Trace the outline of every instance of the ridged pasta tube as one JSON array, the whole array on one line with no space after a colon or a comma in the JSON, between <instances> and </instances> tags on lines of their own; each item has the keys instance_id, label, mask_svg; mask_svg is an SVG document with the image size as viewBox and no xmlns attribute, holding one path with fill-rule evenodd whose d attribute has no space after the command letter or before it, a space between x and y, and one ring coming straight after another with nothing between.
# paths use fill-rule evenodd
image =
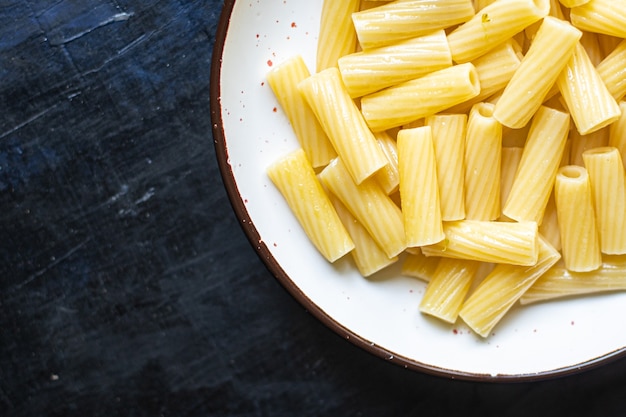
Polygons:
<instances>
[{"instance_id":1,"label":"ridged pasta tube","mask_svg":"<svg viewBox=\"0 0 626 417\"><path fill-rule=\"evenodd\" d=\"M504 125L513 128L520 128L526 125L541 105L555 82L561 71L565 66L581 36L582 32L567 22L548 16L543 21L538 31L520 65L497 102L493 116Z\"/></svg>"},{"instance_id":2,"label":"ridged pasta tube","mask_svg":"<svg viewBox=\"0 0 626 417\"><path fill-rule=\"evenodd\" d=\"M307 78L298 84L298 88L315 114L338 154L343 159L350 174L357 185L389 163L384 154L355 104L346 91L337 68L329 68Z\"/></svg>"},{"instance_id":3,"label":"ridged pasta tube","mask_svg":"<svg viewBox=\"0 0 626 417\"><path fill-rule=\"evenodd\" d=\"M619 119L614 123L610 126L609 133L609 140L608 145L616 148L619 150L623 163L626 163L626 101L621 101L619 104L622 113Z\"/></svg>"},{"instance_id":4,"label":"ridged pasta tube","mask_svg":"<svg viewBox=\"0 0 626 417\"><path fill-rule=\"evenodd\" d=\"M473 280L480 264L479 262L456 259L442 258L439 263L427 286L419 307L421 312L438 318L449 323L454 323L457 319L460 310L471 287Z\"/></svg>"},{"instance_id":5,"label":"ridged pasta tube","mask_svg":"<svg viewBox=\"0 0 626 417\"><path fill-rule=\"evenodd\" d=\"M444 236L441 216L439 190L437 179L436 162L431 130L429 126L400 130L397 139L400 182L400 195L407 247L415 247L435 243L443 240Z\"/></svg>"},{"instance_id":6,"label":"ridged pasta tube","mask_svg":"<svg viewBox=\"0 0 626 417\"><path fill-rule=\"evenodd\" d=\"M570 116L566 113L543 106L537 112L533 119L521 160L510 192L502 213L509 218L519 221L534 221L540 224L549 198L551 193L556 175L561 162L570 124Z\"/></svg>"},{"instance_id":7,"label":"ridged pasta tube","mask_svg":"<svg viewBox=\"0 0 626 417\"><path fill-rule=\"evenodd\" d=\"M495 220L500 217L501 209L500 183L501 175L502 126L493 116L494 105L490 103L478 103L471 109L468 121L464 158L465 173L464 178L466 218L476 220Z\"/></svg>"},{"instance_id":8,"label":"ridged pasta tube","mask_svg":"<svg viewBox=\"0 0 626 417\"><path fill-rule=\"evenodd\" d=\"M593 197L595 212L599 232L601 251L606 254L626 254L626 189L624 167L618 149L611 147L589 149L583 153L583 160L589 175Z\"/></svg>"},{"instance_id":9,"label":"ridged pasta tube","mask_svg":"<svg viewBox=\"0 0 626 417\"><path fill-rule=\"evenodd\" d=\"M358 52L344 56L339 59L338 64L345 85L351 97L358 97L378 91L396 84L408 81L452 65L451 55L444 30L439 30L425 36L413 38L382 47Z\"/></svg>"},{"instance_id":10,"label":"ridged pasta tube","mask_svg":"<svg viewBox=\"0 0 626 417\"><path fill-rule=\"evenodd\" d=\"M437 244L424 246L420 249L425 256L436 256L449 258L475 260L485 262L532 266L538 261L538 228L536 222L503 222L491 221L464 220L443 223L445 239Z\"/></svg>"},{"instance_id":11,"label":"ridged pasta tube","mask_svg":"<svg viewBox=\"0 0 626 417\"><path fill-rule=\"evenodd\" d=\"M361 98L361 110L367 123L373 131L379 131L401 126L425 117L432 115L476 96L480 90L480 84L475 68L471 63L466 63L439 70L419 78L396 85Z\"/></svg>"},{"instance_id":12,"label":"ridged pasta tube","mask_svg":"<svg viewBox=\"0 0 626 417\"><path fill-rule=\"evenodd\" d=\"M354 249L354 244L323 188L316 177L315 173L302 149L298 149L278 160L268 167L267 174L283 196L308 237L321 254L330 262L335 261Z\"/></svg>"},{"instance_id":13,"label":"ridged pasta tube","mask_svg":"<svg viewBox=\"0 0 626 417\"><path fill-rule=\"evenodd\" d=\"M612 96L617 100L621 100L626 94L626 40L622 40L615 49L614 49L597 65L596 69Z\"/></svg>"},{"instance_id":14,"label":"ridged pasta tube","mask_svg":"<svg viewBox=\"0 0 626 417\"><path fill-rule=\"evenodd\" d=\"M581 6L575 7L570 10L570 19L573 25L582 30L624 38L626 37L626 0L590 0Z\"/></svg>"},{"instance_id":15,"label":"ridged pasta tube","mask_svg":"<svg viewBox=\"0 0 626 417\"><path fill-rule=\"evenodd\" d=\"M563 260L567 269L578 272L586 272L599 268L602 262L602 258L592 198L591 187L586 169L579 166L571 165L559 169L556 179L554 190L561 239Z\"/></svg>"},{"instance_id":16,"label":"ridged pasta tube","mask_svg":"<svg viewBox=\"0 0 626 417\"><path fill-rule=\"evenodd\" d=\"M474 14L474 8L471 0L404 0L391 2L381 6L356 13L352 15L354 25L361 47L366 50L394 43L409 38L425 35L439 29L445 29L471 19Z\"/></svg>"},{"instance_id":17,"label":"ridged pasta tube","mask_svg":"<svg viewBox=\"0 0 626 417\"><path fill-rule=\"evenodd\" d=\"M297 86L303 80L309 77L310 73L302 57L298 55L288 59L276 66L266 74L266 78L280 105L288 119L300 144L314 168L322 167L328 164L330 160L337 156L336 152L315 115L299 91Z\"/></svg>"},{"instance_id":18,"label":"ridged pasta tube","mask_svg":"<svg viewBox=\"0 0 626 417\"><path fill-rule=\"evenodd\" d=\"M557 84L577 129L582 136L596 131L612 123L618 119L621 113L620 108L599 74L582 45L578 43L575 47L572 55L567 64L557 79Z\"/></svg>"}]
</instances>

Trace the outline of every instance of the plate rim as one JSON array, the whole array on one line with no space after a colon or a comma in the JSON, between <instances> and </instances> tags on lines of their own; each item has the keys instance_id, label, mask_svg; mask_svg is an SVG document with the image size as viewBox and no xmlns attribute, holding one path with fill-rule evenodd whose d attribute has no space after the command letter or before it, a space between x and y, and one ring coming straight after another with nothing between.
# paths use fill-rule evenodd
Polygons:
<instances>
[{"instance_id":1,"label":"plate rim","mask_svg":"<svg viewBox=\"0 0 626 417\"><path fill-rule=\"evenodd\" d=\"M222 117L221 92L222 59L233 10L236 2L242 0L225 0L220 15L214 41L210 70L210 111L212 127L212 135L218 167L229 200L239 224L252 247L267 269L288 293L308 312L324 325L343 339L371 354L406 369L449 379L476 382L515 383L540 381L579 374L608 364L613 361L626 357L626 346L580 363L541 372L524 374L498 374L494 375L468 372L440 367L399 355L365 339L335 320L311 300L290 278L273 256L254 225L240 194L229 159L227 140Z\"/></svg>"}]
</instances>

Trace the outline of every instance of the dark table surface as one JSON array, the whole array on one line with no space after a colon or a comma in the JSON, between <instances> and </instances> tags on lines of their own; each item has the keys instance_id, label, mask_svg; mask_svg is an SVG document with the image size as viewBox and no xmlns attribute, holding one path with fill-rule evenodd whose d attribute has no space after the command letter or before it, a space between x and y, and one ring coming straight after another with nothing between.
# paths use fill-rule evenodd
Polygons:
<instances>
[{"instance_id":1,"label":"dark table surface","mask_svg":"<svg viewBox=\"0 0 626 417\"><path fill-rule=\"evenodd\" d=\"M455 381L406 370L358 349L328 329L298 305L265 268L246 239L232 211L218 171L212 139L209 100L210 60L222 1L129 0L0 0L0 416L309 416L474 415L492 416L563 415L626 415L626 359L571 377L524 384L490 384Z\"/></svg>"}]
</instances>

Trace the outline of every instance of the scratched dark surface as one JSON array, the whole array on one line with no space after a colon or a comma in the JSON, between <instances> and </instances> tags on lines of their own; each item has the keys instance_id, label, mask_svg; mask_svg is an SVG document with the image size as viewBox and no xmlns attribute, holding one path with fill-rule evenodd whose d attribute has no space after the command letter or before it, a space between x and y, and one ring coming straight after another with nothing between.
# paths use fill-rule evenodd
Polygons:
<instances>
[{"instance_id":1,"label":"scratched dark surface","mask_svg":"<svg viewBox=\"0 0 626 417\"><path fill-rule=\"evenodd\" d=\"M323 326L292 299L262 265L245 238L231 209L218 172L212 140L209 104L209 67L218 17L222 7L221 1L52 0L48 1L0 0L0 416L362 416L473 415L493 416L562 415L626 415L626 359L579 375L549 381L519 384L484 384L454 381L408 371L358 349Z\"/></svg>"}]
</instances>

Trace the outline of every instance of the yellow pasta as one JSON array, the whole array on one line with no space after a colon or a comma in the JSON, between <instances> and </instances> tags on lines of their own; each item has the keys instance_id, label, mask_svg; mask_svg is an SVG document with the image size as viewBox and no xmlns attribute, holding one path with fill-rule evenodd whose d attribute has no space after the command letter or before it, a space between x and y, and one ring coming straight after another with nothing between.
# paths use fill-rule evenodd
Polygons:
<instances>
[{"instance_id":1,"label":"yellow pasta","mask_svg":"<svg viewBox=\"0 0 626 417\"><path fill-rule=\"evenodd\" d=\"M467 125L467 116L463 114L438 114L426 118L425 122L431 129L432 137L436 160L437 178L440 198L441 218L445 221L461 220L465 218L464 154Z\"/></svg>"},{"instance_id":2,"label":"yellow pasta","mask_svg":"<svg viewBox=\"0 0 626 417\"><path fill-rule=\"evenodd\" d=\"M423 255L460 259L474 260L491 263L499 263L530 266L536 264L538 257L538 228L536 222L503 222L491 221L463 220L452 222L444 222L444 229L445 239L436 244L421 247Z\"/></svg>"},{"instance_id":3,"label":"yellow pasta","mask_svg":"<svg viewBox=\"0 0 626 417\"><path fill-rule=\"evenodd\" d=\"M439 29L445 29L471 19L474 14L472 0L403 0L389 3L380 6L353 14L353 21L360 45L365 50L395 43L402 40L427 34Z\"/></svg>"},{"instance_id":4,"label":"yellow pasta","mask_svg":"<svg viewBox=\"0 0 626 417\"><path fill-rule=\"evenodd\" d=\"M453 60L458 63L470 62L492 49L533 23L543 18L548 14L550 5L549 0L500 0L492 3L475 14L471 19L454 30L448 36Z\"/></svg>"},{"instance_id":5,"label":"yellow pasta","mask_svg":"<svg viewBox=\"0 0 626 417\"><path fill-rule=\"evenodd\" d=\"M584 163L589 175L593 196L594 206L600 239L601 252L608 254L626 254L626 190L624 168L619 151L612 147L589 149L583 153Z\"/></svg>"},{"instance_id":6,"label":"yellow pasta","mask_svg":"<svg viewBox=\"0 0 626 417\"><path fill-rule=\"evenodd\" d=\"M524 294L519 300L522 305L568 297L626 290L626 256L606 256L600 268L590 272L572 272L559 263L552 267L535 282Z\"/></svg>"},{"instance_id":7,"label":"yellow pasta","mask_svg":"<svg viewBox=\"0 0 626 417\"><path fill-rule=\"evenodd\" d=\"M597 66L597 71L612 96L617 100L621 100L626 94L626 40L622 40L611 53L602 60Z\"/></svg>"},{"instance_id":8,"label":"yellow pasta","mask_svg":"<svg viewBox=\"0 0 626 417\"><path fill-rule=\"evenodd\" d=\"M377 131L386 130L403 125L434 114L474 97L480 92L480 85L475 68L472 64L468 63L446 68L407 82L396 85L361 98L361 110L365 119L372 130Z\"/></svg>"},{"instance_id":9,"label":"yellow pasta","mask_svg":"<svg viewBox=\"0 0 626 417\"><path fill-rule=\"evenodd\" d=\"M368 277L398 261L398 257L396 256L390 258L386 254L376 243L371 236L363 226L349 211L340 201L337 197L330 193L329 198L342 222L351 238L354 243L354 249L350 253L358 270L363 277Z\"/></svg>"},{"instance_id":10,"label":"yellow pasta","mask_svg":"<svg viewBox=\"0 0 626 417\"><path fill-rule=\"evenodd\" d=\"M554 191L562 248L563 260L567 269L578 272L586 272L599 268L602 261L600 246L592 198L591 187L586 169L579 166L571 165L559 169L556 179Z\"/></svg>"},{"instance_id":11,"label":"yellow pasta","mask_svg":"<svg viewBox=\"0 0 626 417\"><path fill-rule=\"evenodd\" d=\"M506 202L514 181L517 170L522 157L523 147L503 147L501 154L501 174L500 187L501 201ZM506 219L506 216L502 215L501 220Z\"/></svg>"},{"instance_id":12,"label":"yellow pasta","mask_svg":"<svg viewBox=\"0 0 626 417\"><path fill-rule=\"evenodd\" d=\"M317 168L328 164L330 160L337 156L336 152L316 117L297 88L299 82L309 77L310 73L302 57L298 55L286 60L273 68L266 76L268 83L272 89L282 109L289 120L297 138L313 167Z\"/></svg>"},{"instance_id":13,"label":"yellow pasta","mask_svg":"<svg viewBox=\"0 0 626 417\"><path fill-rule=\"evenodd\" d=\"M519 266L502 264L496 265L493 270L470 295L463 305L459 314L465 323L475 332L484 338L490 335L495 327L510 309L536 281L560 259L560 254L543 239L539 237L539 254L537 262L531 266Z\"/></svg>"},{"instance_id":14,"label":"yellow pasta","mask_svg":"<svg viewBox=\"0 0 626 417\"><path fill-rule=\"evenodd\" d=\"M566 141L570 122L569 114L541 106L533 119L526 144L510 193L504 206L503 212L508 218L520 221L534 221L540 224L548 201L561 160Z\"/></svg>"},{"instance_id":15,"label":"yellow pasta","mask_svg":"<svg viewBox=\"0 0 626 417\"><path fill-rule=\"evenodd\" d=\"M361 0L344 0L340 1L323 1L320 23L320 29L318 37L316 60L316 73L330 67L336 67L338 59L347 54L355 52L357 43L357 36L353 25L351 16L360 9Z\"/></svg>"},{"instance_id":16,"label":"yellow pasta","mask_svg":"<svg viewBox=\"0 0 626 417\"><path fill-rule=\"evenodd\" d=\"M470 289L472 282L480 264L479 262L454 259L441 259L427 286L419 307L421 312L438 318L449 323L454 323L457 319L460 310Z\"/></svg>"},{"instance_id":17,"label":"yellow pasta","mask_svg":"<svg viewBox=\"0 0 626 417\"><path fill-rule=\"evenodd\" d=\"M438 242L444 238L441 214L435 155L432 140L431 130L429 126L410 129L404 129L399 132L397 138L400 184L400 194L406 241L406 245L410 247L421 246Z\"/></svg>"},{"instance_id":18,"label":"yellow pasta","mask_svg":"<svg viewBox=\"0 0 626 417\"><path fill-rule=\"evenodd\" d=\"M493 116L494 105L487 103L478 103L472 108L468 120L467 132L464 157L465 173L464 177L466 218L476 220L494 220L500 218L501 208L500 188L501 172L502 126Z\"/></svg>"},{"instance_id":19,"label":"yellow pasta","mask_svg":"<svg viewBox=\"0 0 626 417\"><path fill-rule=\"evenodd\" d=\"M618 119L621 113L618 105L595 68L582 45L578 43L575 47L572 55L566 66L557 79L557 84L577 129L581 135L590 134L612 123Z\"/></svg>"},{"instance_id":20,"label":"yellow pasta","mask_svg":"<svg viewBox=\"0 0 626 417\"><path fill-rule=\"evenodd\" d=\"M622 113L619 119L615 123L610 126L609 133L609 138L608 145L616 148L619 150L623 163L626 163L626 101L621 101L619 104Z\"/></svg>"},{"instance_id":21,"label":"yellow pasta","mask_svg":"<svg viewBox=\"0 0 626 417\"><path fill-rule=\"evenodd\" d=\"M303 95L315 114L338 154L343 159L352 178L358 184L386 165L388 161L372 133L367 126L355 104L346 91L337 68L330 68L313 75L302 81L298 85L299 90Z\"/></svg>"},{"instance_id":22,"label":"yellow pasta","mask_svg":"<svg viewBox=\"0 0 626 417\"><path fill-rule=\"evenodd\" d=\"M383 190L389 195L398 191L399 185L398 157L397 152L397 146L396 142L387 131L383 131L374 133L375 137L388 160L388 164L376 173L374 177Z\"/></svg>"},{"instance_id":23,"label":"yellow pasta","mask_svg":"<svg viewBox=\"0 0 626 417\"><path fill-rule=\"evenodd\" d=\"M436 257L428 257L424 255L419 250L413 253L407 253L401 268L401 274L407 276L414 277L427 282L431 279L439 263L442 258Z\"/></svg>"},{"instance_id":24,"label":"yellow pasta","mask_svg":"<svg viewBox=\"0 0 626 417\"><path fill-rule=\"evenodd\" d=\"M516 72L505 88L495 107L494 117L504 125L513 128L520 128L526 125L541 105L572 53L582 33L567 22L548 16L543 21L528 51L522 60Z\"/></svg>"},{"instance_id":25,"label":"yellow pasta","mask_svg":"<svg viewBox=\"0 0 626 417\"><path fill-rule=\"evenodd\" d=\"M343 56L337 61L344 83L351 97L359 97L404 82L420 77L434 71L452 66L451 56L445 33L442 29L430 34L398 42L391 45L359 52Z\"/></svg>"},{"instance_id":26,"label":"yellow pasta","mask_svg":"<svg viewBox=\"0 0 626 417\"><path fill-rule=\"evenodd\" d=\"M402 213L398 207L374 180L366 180L357 185L352 179L344 163L340 158L336 158L319 174L319 178L323 185L342 202L354 217L362 224L385 254L390 258L397 256L406 248L404 226Z\"/></svg>"},{"instance_id":27,"label":"yellow pasta","mask_svg":"<svg viewBox=\"0 0 626 417\"><path fill-rule=\"evenodd\" d=\"M335 261L354 249L354 244L318 180L303 150L299 149L273 163L267 170L267 174L283 196L308 237L321 254L330 262Z\"/></svg>"},{"instance_id":28,"label":"yellow pasta","mask_svg":"<svg viewBox=\"0 0 626 417\"><path fill-rule=\"evenodd\" d=\"M573 7L570 11L570 19L573 25L582 30L625 38L626 36L626 1L622 0L590 0L582 5L577 7Z\"/></svg>"}]
</instances>

